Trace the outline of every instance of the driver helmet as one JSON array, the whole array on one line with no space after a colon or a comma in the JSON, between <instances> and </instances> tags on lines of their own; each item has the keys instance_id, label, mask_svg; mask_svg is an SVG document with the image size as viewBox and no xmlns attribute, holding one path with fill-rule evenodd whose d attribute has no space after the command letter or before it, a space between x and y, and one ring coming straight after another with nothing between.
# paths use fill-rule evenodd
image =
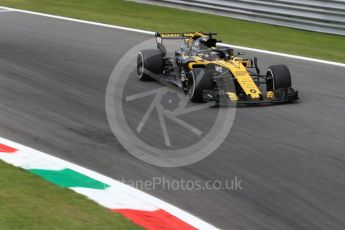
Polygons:
<instances>
[{"instance_id":1,"label":"driver helmet","mask_svg":"<svg viewBox=\"0 0 345 230\"><path fill-rule=\"evenodd\" d=\"M214 61L219 59L219 54L217 52L211 51L210 56L210 60Z\"/></svg>"}]
</instances>

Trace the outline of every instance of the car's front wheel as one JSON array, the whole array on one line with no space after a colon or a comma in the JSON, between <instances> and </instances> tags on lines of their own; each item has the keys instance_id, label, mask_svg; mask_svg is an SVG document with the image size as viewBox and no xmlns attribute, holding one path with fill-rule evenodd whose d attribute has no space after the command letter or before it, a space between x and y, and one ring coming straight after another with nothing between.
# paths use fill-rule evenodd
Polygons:
<instances>
[{"instance_id":1,"label":"car's front wheel","mask_svg":"<svg viewBox=\"0 0 345 230\"><path fill-rule=\"evenodd\" d=\"M187 94L193 102L204 102L203 95L203 91L206 90L212 90L213 88L212 74L206 69L202 68L194 68L189 72L187 82L188 91Z\"/></svg>"},{"instance_id":2,"label":"car's front wheel","mask_svg":"<svg viewBox=\"0 0 345 230\"><path fill-rule=\"evenodd\" d=\"M290 88L291 86L291 75L289 70L287 66L283 65L273 65L269 67L267 73L268 79L266 85L267 83L267 91L274 91L278 89L285 88Z\"/></svg>"}]
</instances>

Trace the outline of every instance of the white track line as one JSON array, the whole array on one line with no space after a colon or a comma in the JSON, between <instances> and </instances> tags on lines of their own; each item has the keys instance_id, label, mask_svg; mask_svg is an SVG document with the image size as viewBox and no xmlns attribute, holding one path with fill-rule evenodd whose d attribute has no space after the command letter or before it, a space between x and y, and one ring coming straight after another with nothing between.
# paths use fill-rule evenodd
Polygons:
<instances>
[{"instance_id":1,"label":"white track line","mask_svg":"<svg viewBox=\"0 0 345 230\"><path fill-rule=\"evenodd\" d=\"M330 61L312 58L305 57L301 56L288 54L264 50L246 47L228 44L219 43L221 44L221 45L229 47L238 49L242 49L255 52L272 55L285 57L288 58L295 59L312 62L323 64L332 65L341 67L345 67L345 64L343 63L334 62Z\"/></svg>"},{"instance_id":2,"label":"white track line","mask_svg":"<svg viewBox=\"0 0 345 230\"><path fill-rule=\"evenodd\" d=\"M136 32L145 34L154 35L154 32L147 31L143 30L125 27L112 25L83 20L65 17L54 15L42 13L35 12L31 11L23 10L12 8L0 6L0 8L1 8L12 11L28 14L46 17L57 19L64 20L81 23L104 27L111 28L128 31L132 32Z\"/></svg>"},{"instance_id":3,"label":"white track line","mask_svg":"<svg viewBox=\"0 0 345 230\"><path fill-rule=\"evenodd\" d=\"M90 21L71 18L54 15L24 10L6 7L0 6L3 9L34 15L53 18L63 20L71 21L98 26L117 29L122 30L133 32L136 32L145 34L154 35L154 32L150 31L143 30L131 28L100 23ZM229 44L222 44L220 45L228 46L234 48L240 49L257 52L271 55L280 56L295 59L306 61L319 63L324 64L337 66L341 67L345 67L345 64L336 62L318 59L305 57L301 56L288 54L284 53L276 52L265 50L252 48L248 47L240 46Z\"/></svg>"}]
</instances>

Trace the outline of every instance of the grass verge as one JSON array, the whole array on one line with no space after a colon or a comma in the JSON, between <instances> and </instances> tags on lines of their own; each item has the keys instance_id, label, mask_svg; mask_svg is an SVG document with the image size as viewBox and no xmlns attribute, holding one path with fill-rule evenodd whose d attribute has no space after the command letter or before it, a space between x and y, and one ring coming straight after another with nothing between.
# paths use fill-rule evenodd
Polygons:
<instances>
[{"instance_id":1,"label":"grass verge","mask_svg":"<svg viewBox=\"0 0 345 230\"><path fill-rule=\"evenodd\" d=\"M29 230L50 229L126 229L142 229L120 215L112 212L102 207L90 200L68 189L58 187L48 182L41 179L41 178L22 169L17 168L0 161L0 227L2 230L11 229L25 229Z\"/></svg>"},{"instance_id":2,"label":"grass verge","mask_svg":"<svg viewBox=\"0 0 345 230\"><path fill-rule=\"evenodd\" d=\"M345 63L345 37L282 27L233 19L225 17L156 6L142 4L120 0L11 0L0 0L0 5L5 6L41 12L82 19L154 31L168 32L183 31L215 31L220 34L219 38L228 43L262 49L300 55Z\"/></svg>"}]
</instances>

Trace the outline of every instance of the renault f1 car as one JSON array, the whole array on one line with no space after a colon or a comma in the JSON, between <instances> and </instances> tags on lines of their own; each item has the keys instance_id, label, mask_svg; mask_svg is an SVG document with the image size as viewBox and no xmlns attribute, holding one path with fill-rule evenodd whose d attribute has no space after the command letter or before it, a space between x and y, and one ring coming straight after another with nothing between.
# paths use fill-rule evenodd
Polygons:
<instances>
[{"instance_id":1,"label":"renault f1 car","mask_svg":"<svg viewBox=\"0 0 345 230\"><path fill-rule=\"evenodd\" d=\"M233 102L245 104L276 103L292 102L298 100L298 92L291 87L291 77L289 69L284 65L273 65L269 67L266 74L261 74L257 62L257 58L250 59L241 57L245 53L239 52L235 54L232 48L216 46L220 41L214 38L217 33L190 32L192 33L156 33L155 37L157 45L157 49L150 49L142 50L138 53L137 60L137 74L139 79L143 81L154 79L162 81L168 82L182 89L186 95L188 95L193 102L211 102L224 103ZM173 39L178 39L184 41L179 50L175 50L170 56L164 42Z\"/></svg>"}]
</instances>

